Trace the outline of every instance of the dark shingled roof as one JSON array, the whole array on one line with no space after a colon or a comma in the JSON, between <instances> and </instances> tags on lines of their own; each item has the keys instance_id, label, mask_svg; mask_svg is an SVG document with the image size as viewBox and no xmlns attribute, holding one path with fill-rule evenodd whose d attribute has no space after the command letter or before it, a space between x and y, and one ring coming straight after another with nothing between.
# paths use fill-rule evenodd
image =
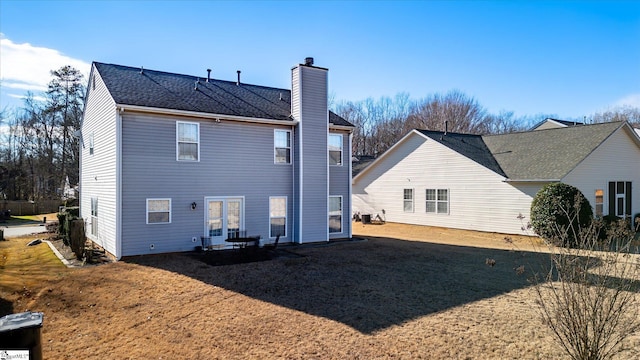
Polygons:
<instances>
[{"instance_id":1,"label":"dark shingled roof","mask_svg":"<svg viewBox=\"0 0 640 360\"><path fill-rule=\"evenodd\" d=\"M552 121L568 127L573 126L585 125L582 122L562 120L550 118L546 118L533 126L530 130L534 130L549 121Z\"/></svg>"},{"instance_id":2,"label":"dark shingled roof","mask_svg":"<svg viewBox=\"0 0 640 360\"><path fill-rule=\"evenodd\" d=\"M614 132L626 123L622 122L612 122L592 125L581 125L559 128L495 135L479 135L452 133L445 134L438 131L416 130L422 134L444 145L483 166L513 181L550 180L560 180L572 170Z\"/></svg>"},{"instance_id":3,"label":"dark shingled roof","mask_svg":"<svg viewBox=\"0 0 640 360\"><path fill-rule=\"evenodd\" d=\"M454 133L449 132L445 133L437 131L421 130L417 130L422 134L446 146L481 165L503 176L507 176L491 153L490 151L483 141L482 136L478 135Z\"/></svg>"},{"instance_id":4,"label":"dark shingled roof","mask_svg":"<svg viewBox=\"0 0 640 360\"><path fill-rule=\"evenodd\" d=\"M623 122L613 122L590 125L574 126L507 134L483 136L483 140L510 180L559 180L563 178L615 131L626 123Z\"/></svg>"},{"instance_id":5,"label":"dark shingled roof","mask_svg":"<svg viewBox=\"0 0 640 360\"><path fill-rule=\"evenodd\" d=\"M354 156L352 159L352 176L355 176L367 167L374 161L375 161L377 157L376 156L366 155L361 155L359 156Z\"/></svg>"},{"instance_id":6,"label":"dark shingled roof","mask_svg":"<svg viewBox=\"0 0 640 360\"><path fill-rule=\"evenodd\" d=\"M96 68L117 104L180 110L213 114L278 120L291 120L291 90L282 89L232 82L212 79L207 82L206 78L117 65L94 62ZM330 110L329 115L329 123L340 126L354 126Z\"/></svg>"}]
</instances>

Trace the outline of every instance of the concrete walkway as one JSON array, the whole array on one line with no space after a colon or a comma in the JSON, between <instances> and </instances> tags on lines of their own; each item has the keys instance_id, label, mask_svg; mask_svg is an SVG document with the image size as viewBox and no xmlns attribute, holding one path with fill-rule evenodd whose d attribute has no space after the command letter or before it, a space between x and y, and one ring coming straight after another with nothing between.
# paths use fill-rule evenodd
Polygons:
<instances>
[{"instance_id":1,"label":"concrete walkway","mask_svg":"<svg viewBox=\"0 0 640 360\"><path fill-rule=\"evenodd\" d=\"M47 231L45 224L37 225L27 225L13 226L7 227L0 224L0 229L4 230L4 238L13 237L27 235L35 233L42 233Z\"/></svg>"}]
</instances>

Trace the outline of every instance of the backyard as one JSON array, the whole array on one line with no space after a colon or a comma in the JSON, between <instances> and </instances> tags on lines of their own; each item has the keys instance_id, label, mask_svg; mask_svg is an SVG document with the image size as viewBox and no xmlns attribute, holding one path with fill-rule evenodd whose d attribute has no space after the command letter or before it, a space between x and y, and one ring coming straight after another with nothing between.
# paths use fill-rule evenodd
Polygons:
<instances>
[{"instance_id":1,"label":"backyard","mask_svg":"<svg viewBox=\"0 0 640 360\"><path fill-rule=\"evenodd\" d=\"M515 237L506 242L503 235L438 228L388 224L375 226L353 223L356 240L319 245L281 247L282 256L273 260L222 266L207 266L196 254L173 254L130 258L116 263L73 269L64 268L44 244L32 247L24 246L33 237L17 238L0 243L0 251L8 255L0 274L0 309L6 312L41 311L45 314L42 334L43 354L46 359L106 358L129 359L233 359L262 358L309 359L554 359L564 356L536 312L535 295L528 282L531 266L546 260L549 256L532 251L540 246L533 237ZM628 345L638 348L640 337L630 338ZM624 353L621 358L632 358L638 354ZM490 266L487 259L494 260L496 265Z\"/></svg>"}]
</instances>

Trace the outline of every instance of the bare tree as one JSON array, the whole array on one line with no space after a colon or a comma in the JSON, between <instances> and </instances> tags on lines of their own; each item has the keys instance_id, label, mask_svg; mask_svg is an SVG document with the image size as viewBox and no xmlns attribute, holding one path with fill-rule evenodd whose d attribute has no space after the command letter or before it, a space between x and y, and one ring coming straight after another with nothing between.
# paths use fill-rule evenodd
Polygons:
<instances>
[{"instance_id":1,"label":"bare tree","mask_svg":"<svg viewBox=\"0 0 640 360\"><path fill-rule=\"evenodd\" d=\"M445 94L435 94L430 96L419 102L407 119L407 127L443 131L445 130L445 122L448 126L448 131L463 133L473 133L478 134L487 133L489 129L487 111L474 99L457 90L453 90Z\"/></svg>"},{"instance_id":2,"label":"bare tree","mask_svg":"<svg viewBox=\"0 0 640 360\"><path fill-rule=\"evenodd\" d=\"M596 219L588 228L557 228L557 237L567 237L570 230L579 243L575 248L551 247L550 265L532 278L536 292L541 316L544 322L552 331L558 343L573 360L598 360L609 359L624 351L635 351L625 346L624 340L640 330L640 322L637 295L640 271L637 254L633 254L632 244L633 236L626 221L622 221L607 229L602 221ZM567 215L574 214L573 222L577 224L577 209L564 209Z\"/></svg>"},{"instance_id":3,"label":"bare tree","mask_svg":"<svg viewBox=\"0 0 640 360\"><path fill-rule=\"evenodd\" d=\"M36 100L33 94L28 93L23 108L8 116L3 111L3 140L0 144L0 172L3 176L0 180L0 192L9 199L37 200L47 198L59 198L67 176L74 183L78 181L79 157L79 141L73 135L79 128L82 115L84 95L84 87L81 83L83 77L77 69L65 66L52 72L53 80L49 83L44 102Z\"/></svg>"},{"instance_id":4,"label":"bare tree","mask_svg":"<svg viewBox=\"0 0 640 360\"><path fill-rule=\"evenodd\" d=\"M635 127L640 128L640 107L626 106L620 106L602 112L598 112L587 118L587 121L594 123L608 122L619 121L627 121Z\"/></svg>"}]
</instances>

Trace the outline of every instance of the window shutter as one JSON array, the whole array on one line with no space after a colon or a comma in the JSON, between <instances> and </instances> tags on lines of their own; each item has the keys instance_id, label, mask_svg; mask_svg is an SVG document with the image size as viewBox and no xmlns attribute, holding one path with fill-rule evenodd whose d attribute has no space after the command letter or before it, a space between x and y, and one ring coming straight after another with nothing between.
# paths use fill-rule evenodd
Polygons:
<instances>
[{"instance_id":1,"label":"window shutter","mask_svg":"<svg viewBox=\"0 0 640 360\"><path fill-rule=\"evenodd\" d=\"M632 206L631 208L632 202L632 191L631 186L632 182L626 182L625 197L626 197L625 202L625 208L626 206L625 213L626 215L631 216Z\"/></svg>"},{"instance_id":2,"label":"window shutter","mask_svg":"<svg viewBox=\"0 0 640 360\"><path fill-rule=\"evenodd\" d=\"M616 211L616 204L615 200L616 192L616 183L614 182L609 182L608 192L609 202L608 211L609 209L609 215L614 215L615 217Z\"/></svg>"}]
</instances>

